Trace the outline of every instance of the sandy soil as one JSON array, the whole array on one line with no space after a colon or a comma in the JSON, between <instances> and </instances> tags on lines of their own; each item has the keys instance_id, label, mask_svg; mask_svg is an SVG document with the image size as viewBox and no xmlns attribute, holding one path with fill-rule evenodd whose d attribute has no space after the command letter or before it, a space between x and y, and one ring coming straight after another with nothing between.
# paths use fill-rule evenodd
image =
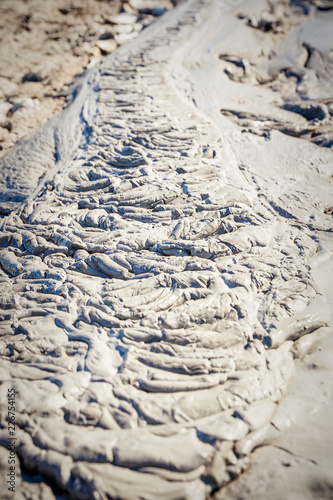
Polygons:
<instances>
[{"instance_id":1,"label":"sandy soil","mask_svg":"<svg viewBox=\"0 0 333 500\"><path fill-rule=\"evenodd\" d=\"M14 143L63 108L70 87L75 77L96 63L119 46L136 37L143 29L175 4L175 0L124 1L78 0L3 0L0 4L0 155L4 154Z\"/></svg>"}]
</instances>

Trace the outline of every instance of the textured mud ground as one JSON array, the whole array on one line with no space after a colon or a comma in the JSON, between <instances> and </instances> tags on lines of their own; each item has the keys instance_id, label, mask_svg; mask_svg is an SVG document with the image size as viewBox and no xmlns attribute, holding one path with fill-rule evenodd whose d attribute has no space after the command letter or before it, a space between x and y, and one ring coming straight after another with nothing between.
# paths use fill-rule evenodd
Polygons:
<instances>
[{"instance_id":1,"label":"textured mud ground","mask_svg":"<svg viewBox=\"0 0 333 500\"><path fill-rule=\"evenodd\" d=\"M185 2L99 64L78 84L70 106L31 137L18 144L2 158L1 281L1 400L6 402L8 388L16 391L17 498L140 499L201 500L207 498L331 498L332 428L332 390L330 293L332 213L331 86L330 2L269 5L260 1L231 5L215 0L194 0ZM5 473L8 436L6 404L1 407L1 456Z\"/></svg>"}]
</instances>

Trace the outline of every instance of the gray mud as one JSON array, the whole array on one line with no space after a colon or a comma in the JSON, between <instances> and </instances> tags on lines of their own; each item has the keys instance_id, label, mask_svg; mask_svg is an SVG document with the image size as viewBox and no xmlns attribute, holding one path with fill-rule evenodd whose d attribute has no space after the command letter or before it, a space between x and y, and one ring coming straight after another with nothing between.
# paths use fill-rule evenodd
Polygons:
<instances>
[{"instance_id":1,"label":"gray mud","mask_svg":"<svg viewBox=\"0 0 333 500\"><path fill-rule=\"evenodd\" d=\"M286 133L287 128L314 127L323 138L323 121L331 127L327 89L330 68L328 47L318 42L308 24L322 21L322 5L306 4L309 10L281 5L281 14L264 2L240 3L233 7L217 0L194 0L185 2L92 69L80 85L72 105L30 139L16 146L1 160L8 184L2 193L1 246L1 400L6 401L8 388L16 389L16 451L23 474L17 476L17 490L23 499L32 491L35 498L62 498L142 500L202 500L208 498L265 498L272 487L272 498L318 498L318 483L329 491L332 447L319 448L332 437L332 420L317 421L302 402L308 397L318 416L332 409L330 398L332 369L328 362L330 313L329 275L332 269L332 152L327 142L314 140L308 128L305 134ZM290 35L302 34L308 45L323 56L323 74L315 71L299 55L282 64ZM7 408L1 408L1 445L7 444ZM302 428L313 437L307 446L297 447ZM307 73L312 75L311 96L307 88ZM320 371L312 377L310 358ZM276 59L269 57L271 44L275 45ZM43 179L35 185L37 166Z\"/></svg>"}]
</instances>

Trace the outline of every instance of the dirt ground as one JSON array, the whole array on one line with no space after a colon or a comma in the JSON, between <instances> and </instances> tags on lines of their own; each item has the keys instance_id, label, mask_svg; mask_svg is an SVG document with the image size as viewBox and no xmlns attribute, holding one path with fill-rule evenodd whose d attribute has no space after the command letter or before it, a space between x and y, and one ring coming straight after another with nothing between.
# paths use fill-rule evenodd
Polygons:
<instances>
[{"instance_id":1,"label":"dirt ground","mask_svg":"<svg viewBox=\"0 0 333 500\"><path fill-rule=\"evenodd\" d=\"M14 143L63 108L70 85L75 77L94 64L121 45L134 38L147 26L157 18L176 4L176 0L104 0L1 0L0 5L0 156L4 154Z\"/></svg>"}]
</instances>

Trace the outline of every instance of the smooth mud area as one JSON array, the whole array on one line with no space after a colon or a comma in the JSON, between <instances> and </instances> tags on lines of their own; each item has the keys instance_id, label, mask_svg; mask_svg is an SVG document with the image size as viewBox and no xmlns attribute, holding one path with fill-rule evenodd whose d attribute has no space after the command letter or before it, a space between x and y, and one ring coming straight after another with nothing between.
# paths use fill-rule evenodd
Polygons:
<instances>
[{"instance_id":1,"label":"smooth mud area","mask_svg":"<svg viewBox=\"0 0 333 500\"><path fill-rule=\"evenodd\" d=\"M333 66L333 3L329 0L271 2L264 0L187 0L165 14L130 40L96 63L74 84L67 108L10 148L0 159L0 283L1 412L0 455L3 499L154 500L312 500L333 498L332 310ZM142 12L153 2L131 1L132 8Z\"/></svg>"}]
</instances>

